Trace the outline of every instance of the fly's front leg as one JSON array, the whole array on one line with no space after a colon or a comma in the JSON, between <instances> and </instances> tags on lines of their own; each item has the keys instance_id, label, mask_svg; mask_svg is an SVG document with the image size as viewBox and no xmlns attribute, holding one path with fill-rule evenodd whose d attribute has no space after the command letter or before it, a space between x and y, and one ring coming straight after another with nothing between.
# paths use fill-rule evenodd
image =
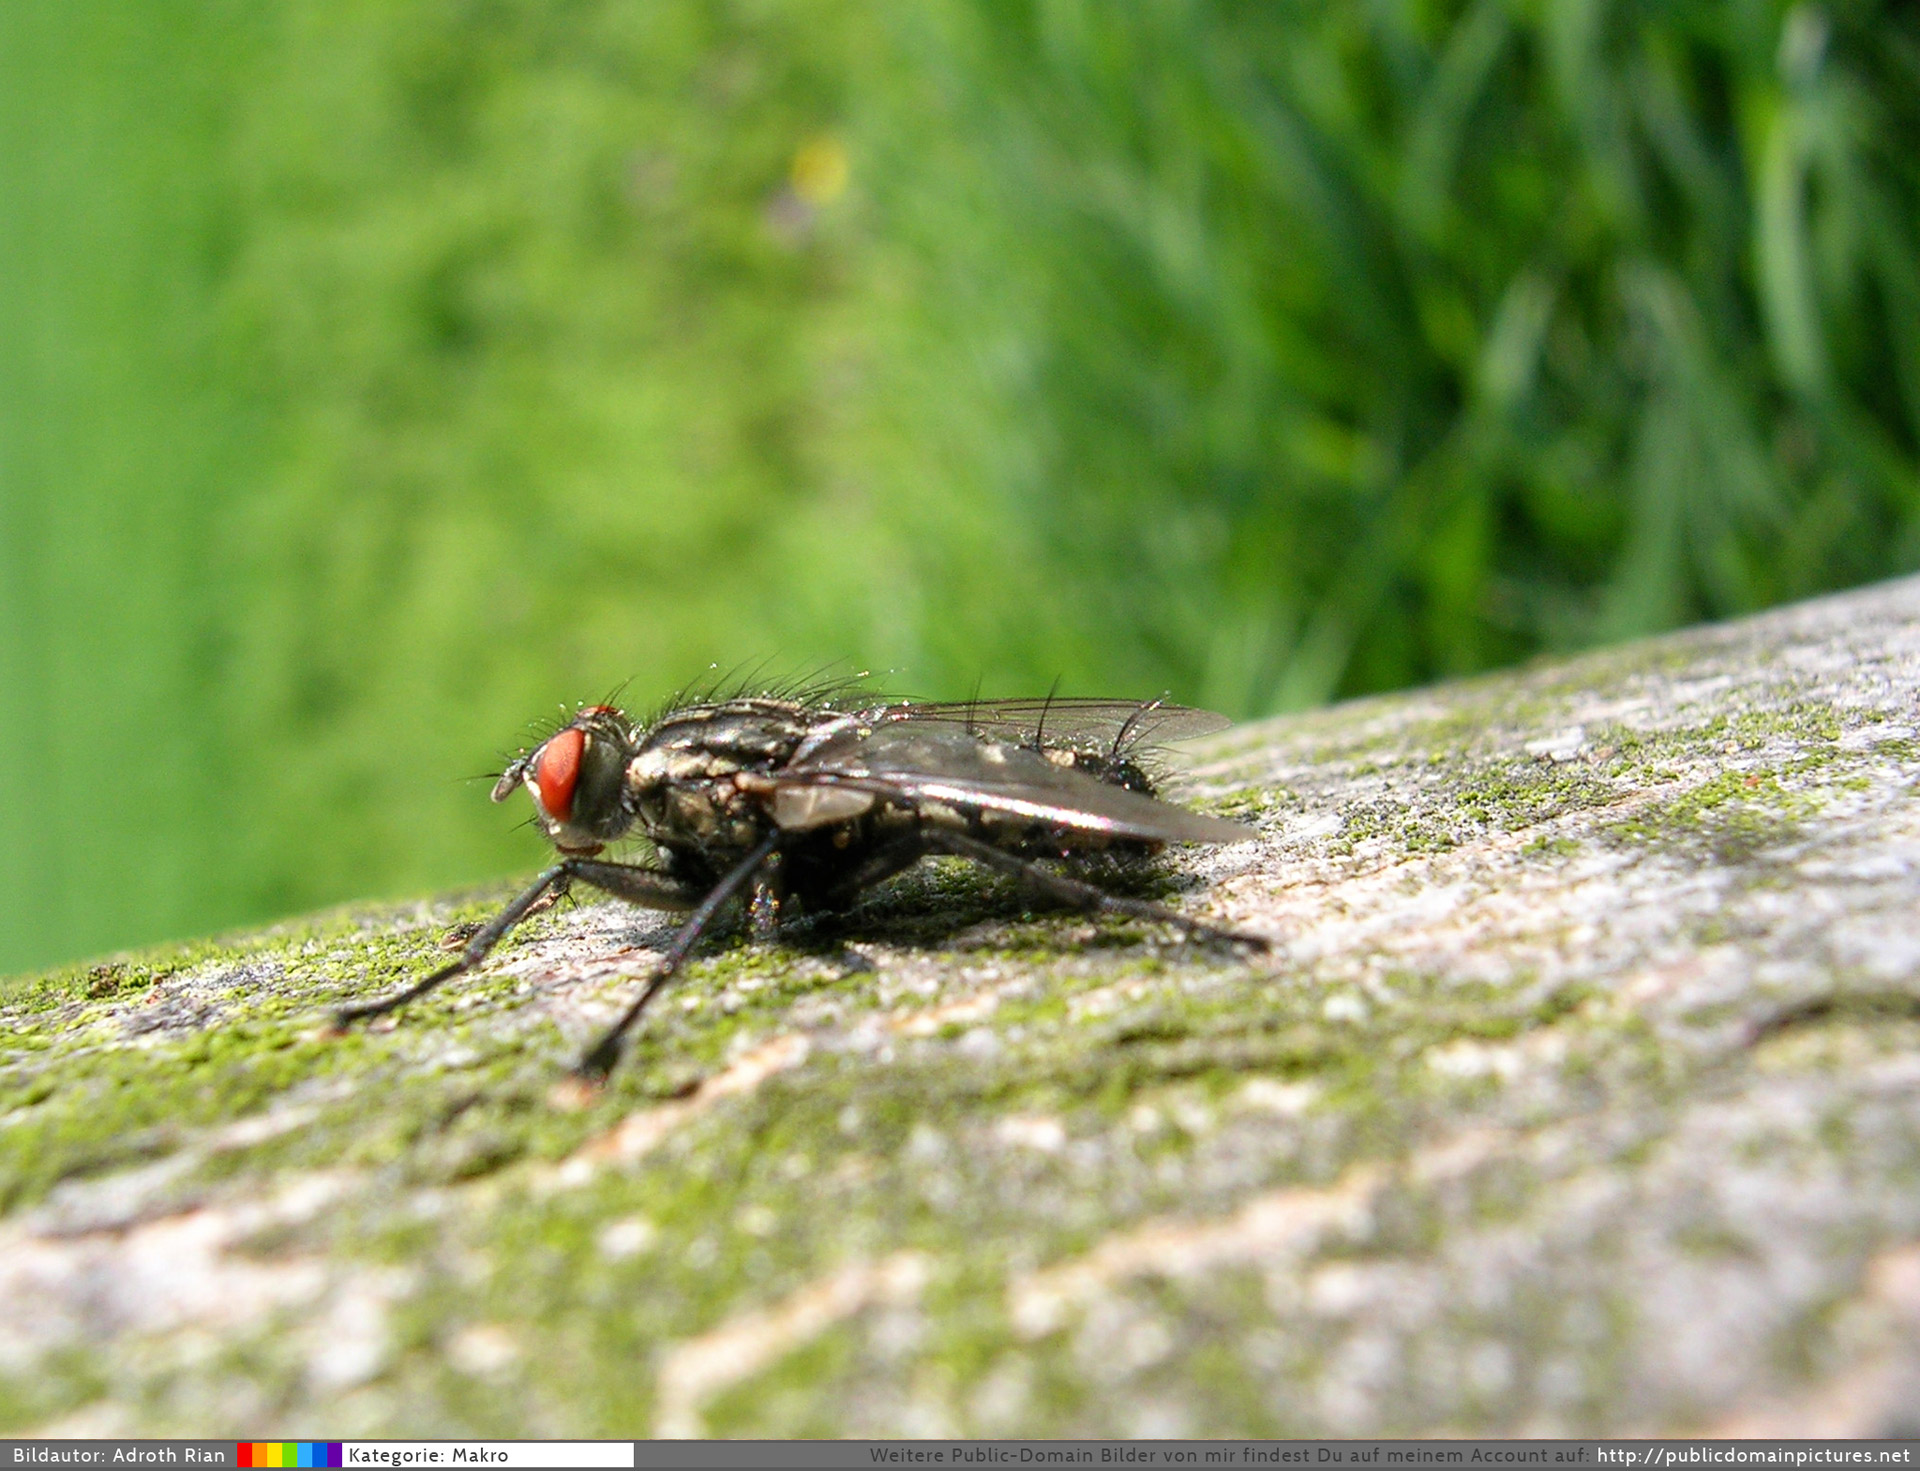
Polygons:
<instances>
[{"instance_id":1,"label":"fly's front leg","mask_svg":"<svg viewBox=\"0 0 1920 1471\"><path fill-rule=\"evenodd\" d=\"M456 959L414 983L384 997L340 1007L334 1017L339 1027L396 1010L453 978L477 967L497 944L517 923L549 906L576 878L633 903L668 909L692 908L698 896L668 877L646 868L571 857L546 869L526 889L467 941Z\"/></svg>"},{"instance_id":2,"label":"fly's front leg","mask_svg":"<svg viewBox=\"0 0 1920 1471\"><path fill-rule=\"evenodd\" d=\"M1089 913L1115 913L1172 924L1193 938L1270 949L1272 943L1263 937L1208 924L1156 903L1113 895L1092 884L1061 875L974 838L952 831L928 828L921 834L927 850L969 859L1019 878L1046 896L1063 905Z\"/></svg>"},{"instance_id":3,"label":"fly's front leg","mask_svg":"<svg viewBox=\"0 0 1920 1471\"><path fill-rule=\"evenodd\" d=\"M567 897L571 884L570 878L563 876L550 885L545 893L520 916L521 923L554 907ZM441 944L441 948L451 951L459 951L485 927L484 922L470 921L450 926Z\"/></svg>"}]
</instances>

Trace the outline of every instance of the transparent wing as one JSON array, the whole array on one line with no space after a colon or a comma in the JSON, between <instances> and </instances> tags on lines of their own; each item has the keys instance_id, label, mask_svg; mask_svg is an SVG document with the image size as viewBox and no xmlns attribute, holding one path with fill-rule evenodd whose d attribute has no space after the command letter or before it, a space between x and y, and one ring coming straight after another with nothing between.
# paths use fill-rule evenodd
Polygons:
<instances>
[{"instance_id":1,"label":"transparent wing","mask_svg":"<svg viewBox=\"0 0 1920 1471\"><path fill-rule=\"evenodd\" d=\"M949 725L1018 744L1031 744L1046 740L1071 745L1148 745L1212 733L1232 724L1227 718L1208 711L1158 702L1093 698L1038 697L947 702L901 702L870 713L875 723L900 721L931 725Z\"/></svg>"},{"instance_id":2,"label":"transparent wing","mask_svg":"<svg viewBox=\"0 0 1920 1471\"><path fill-rule=\"evenodd\" d=\"M827 783L913 804L936 802L1029 818L1075 830L1153 841L1232 844L1258 836L1244 825L1205 815L1094 778L1048 759L1042 752L1001 740L980 739L956 719L913 720L855 725L833 735L773 778L787 788Z\"/></svg>"}]
</instances>

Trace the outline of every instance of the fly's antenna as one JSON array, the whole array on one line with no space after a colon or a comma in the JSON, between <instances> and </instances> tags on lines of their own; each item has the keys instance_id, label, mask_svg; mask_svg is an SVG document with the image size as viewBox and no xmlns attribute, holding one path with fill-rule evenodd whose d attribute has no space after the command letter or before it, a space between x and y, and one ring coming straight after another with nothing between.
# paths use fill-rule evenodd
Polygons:
<instances>
[{"instance_id":1,"label":"fly's antenna","mask_svg":"<svg viewBox=\"0 0 1920 1471\"><path fill-rule=\"evenodd\" d=\"M507 774L505 770L498 772L485 772L471 774L465 777L450 779L454 783L467 788L482 783L490 783L496 790Z\"/></svg>"},{"instance_id":2,"label":"fly's antenna","mask_svg":"<svg viewBox=\"0 0 1920 1471\"><path fill-rule=\"evenodd\" d=\"M491 790L491 800L497 803L505 800L514 791L526 782L530 758L528 754L522 753L514 758L497 776Z\"/></svg>"}]
</instances>

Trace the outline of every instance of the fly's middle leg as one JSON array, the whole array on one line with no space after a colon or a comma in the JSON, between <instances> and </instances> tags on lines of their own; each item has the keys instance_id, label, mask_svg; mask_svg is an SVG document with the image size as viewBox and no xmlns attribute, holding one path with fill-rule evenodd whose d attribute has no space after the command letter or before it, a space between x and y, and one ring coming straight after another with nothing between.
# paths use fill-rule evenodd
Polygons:
<instances>
[{"instance_id":1,"label":"fly's middle leg","mask_svg":"<svg viewBox=\"0 0 1920 1471\"><path fill-rule=\"evenodd\" d=\"M754 881L748 904L749 922L754 939L762 943L769 943L776 937L787 898L783 853L775 851L768 855Z\"/></svg>"},{"instance_id":2,"label":"fly's middle leg","mask_svg":"<svg viewBox=\"0 0 1920 1471\"><path fill-rule=\"evenodd\" d=\"M590 1083L604 1079L619 1060L625 1033L632 1027L656 995L673 979L696 943L722 907L758 876L782 836L777 830L769 834L707 893L668 945L662 969L649 979L640 995L614 1025L584 1054L575 1071ZM581 872L581 879L606 888L591 873Z\"/></svg>"}]
</instances>

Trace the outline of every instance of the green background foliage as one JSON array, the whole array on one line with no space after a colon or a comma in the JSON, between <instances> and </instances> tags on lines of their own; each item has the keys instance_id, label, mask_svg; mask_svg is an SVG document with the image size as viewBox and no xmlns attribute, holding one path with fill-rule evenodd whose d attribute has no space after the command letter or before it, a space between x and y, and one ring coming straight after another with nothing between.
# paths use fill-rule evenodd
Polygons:
<instances>
[{"instance_id":1,"label":"green background foliage","mask_svg":"<svg viewBox=\"0 0 1920 1471\"><path fill-rule=\"evenodd\" d=\"M1600 0L1110 5L1062 0L813 5L681 0L213 0L194 7L17 0L0 9L0 731L14 761L0 803L0 968L528 866L539 847L469 781L559 708L623 682L642 707L715 665L864 668L903 693L1162 693L1250 717L1733 613L1920 566L1920 28L1905 5Z\"/></svg>"}]
</instances>

